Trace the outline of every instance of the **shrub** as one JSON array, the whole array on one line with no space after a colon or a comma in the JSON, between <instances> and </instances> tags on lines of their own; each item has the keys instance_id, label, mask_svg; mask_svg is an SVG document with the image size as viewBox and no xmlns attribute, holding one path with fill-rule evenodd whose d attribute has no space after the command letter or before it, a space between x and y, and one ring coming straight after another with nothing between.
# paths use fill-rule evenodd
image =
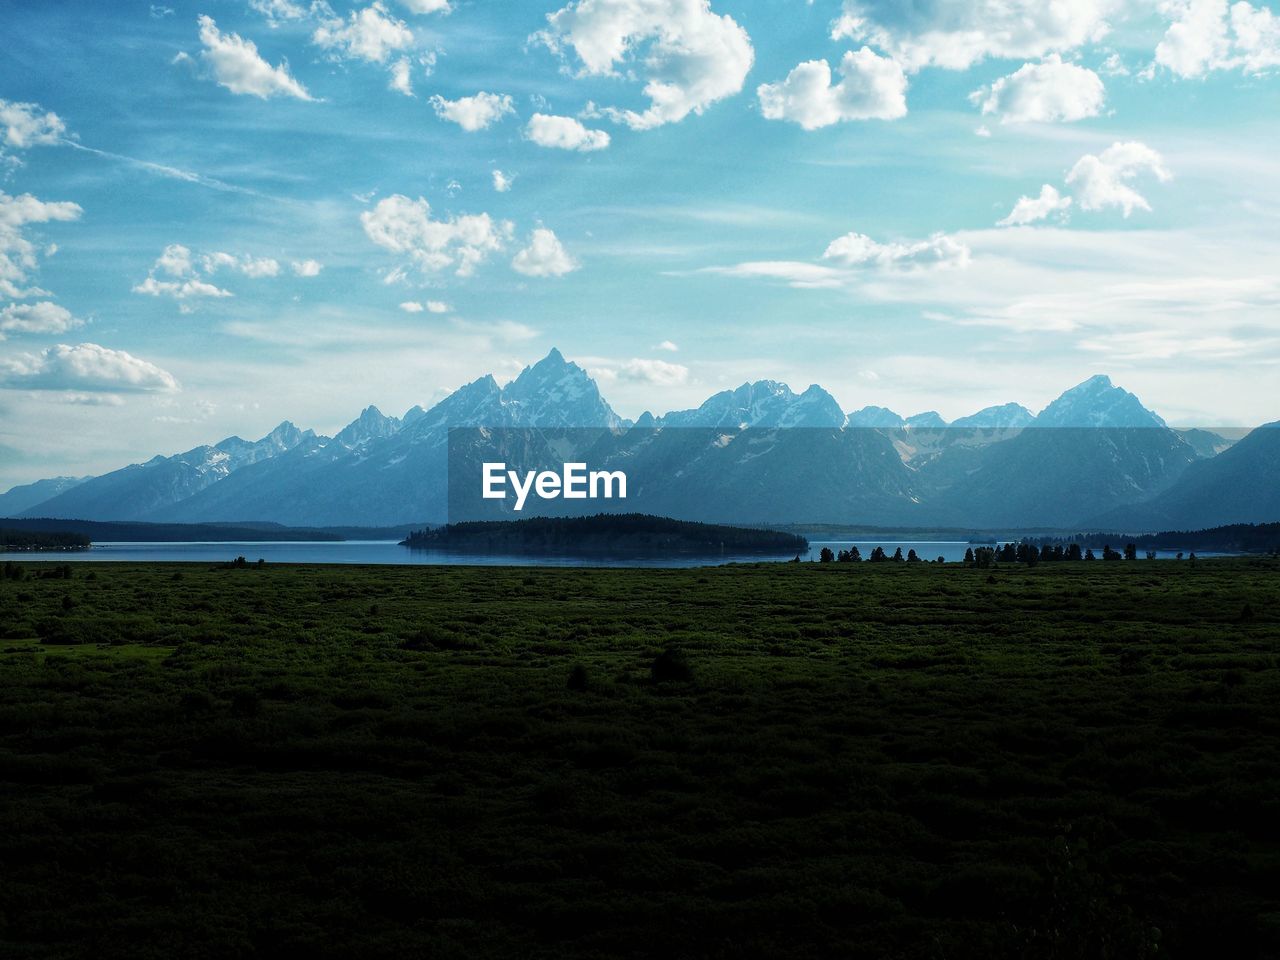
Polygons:
<instances>
[{"instance_id":1,"label":"shrub","mask_svg":"<svg viewBox=\"0 0 1280 960\"><path fill-rule=\"evenodd\" d=\"M589 677L587 669L584 664L574 664L568 676L567 685L568 689L578 691L585 691L589 685Z\"/></svg>"},{"instance_id":2,"label":"shrub","mask_svg":"<svg viewBox=\"0 0 1280 960\"><path fill-rule=\"evenodd\" d=\"M683 652L673 648L666 648L653 661L651 667L651 677L654 683L681 682L687 682L692 679L692 670Z\"/></svg>"}]
</instances>

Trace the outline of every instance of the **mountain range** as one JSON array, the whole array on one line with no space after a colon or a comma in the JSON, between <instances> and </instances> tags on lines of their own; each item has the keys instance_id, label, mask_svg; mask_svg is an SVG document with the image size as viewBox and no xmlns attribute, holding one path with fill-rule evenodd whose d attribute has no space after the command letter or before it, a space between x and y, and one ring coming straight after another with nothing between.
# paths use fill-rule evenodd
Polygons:
<instances>
[{"instance_id":1,"label":"mountain range","mask_svg":"<svg viewBox=\"0 0 1280 960\"><path fill-rule=\"evenodd\" d=\"M1176 430L1105 376L1090 377L1035 414L1014 402L988 408L948 424L934 411L906 417L874 405L847 414L827 391L814 384L799 394L780 382L764 380L715 394L697 408L626 420L615 414L587 372L554 350L503 387L490 375L465 385L429 409L414 407L397 419L371 406L332 438L285 423L255 442L235 437L88 478L55 478L17 487L0 496L0 516L172 522L274 522L297 526L388 525L463 519L449 514L450 429L476 428L465 458L519 457L498 445L520 436L524 456L589 457L593 467L624 468L646 511L699 521L933 526L1167 529L1280 520L1280 423L1258 428L1236 443L1208 430Z\"/></svg>"}]
</instances>

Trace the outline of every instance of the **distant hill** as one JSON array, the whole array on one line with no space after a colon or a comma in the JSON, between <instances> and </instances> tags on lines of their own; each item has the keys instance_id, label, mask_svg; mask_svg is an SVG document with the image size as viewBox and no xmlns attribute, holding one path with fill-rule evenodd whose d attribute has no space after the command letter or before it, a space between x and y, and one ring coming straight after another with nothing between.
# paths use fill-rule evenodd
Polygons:
<instances>
[{"instance_id":1,"label":"distant hill","mask_svg":"<svg viewBox=\"0 0 1280 960\"><path fill-rule=\"evenodd\" d=\"M1075 542L1095 548L1107 544L1117 548L1124 543L1133 543L1140 549L1219 552L1224 553L1280 553L1280 522L1263 524L1234 524L1199 530L1168 531L1134 536L1121 533L1095 533L1039 542Z\"/></svg>"},{"instance_id":2,"label":"distant hill","mask_svg":"<svg viewBox=\"0 0 1280 960\"><path fill-rule=\"evenodd\" d=\"M805 552L809 546L805 538L784 532L698 523L640 514L602 514L588 517L536 518L514 521L487 521L452 524L432 530L415 532L403 544L412 548L473 551L501 554L617 555L621 556L640 555L665 556L676 555L755 554L775 556Z\"/></svg>"},{"instance_id":3,"label":"distant hill","mask_svg":"<svg viewBox=\"0 0 1280 960\"><path fill-rule=\"evenodd\" d=\"M346 538L335 532L315 529L285 527L273 524L258 526L239 526L224 524L163 524L99 521L61 518L8 518L0 521L6 532L80 533L94 542L252 542L342 541Z\"/></svg>"},{"instance_id":4,"label":"distant hill","mask_svg":"<svg viewBox=\"0 0 1280 960\"><path fill-rule=\"evenodd\" d=\"M25 551L45 551L78 550L86 549L91 545L90 538L81 533L60 531L56 532L11 529L0 527L0 552Z\"/></svg>"}]
</instances>

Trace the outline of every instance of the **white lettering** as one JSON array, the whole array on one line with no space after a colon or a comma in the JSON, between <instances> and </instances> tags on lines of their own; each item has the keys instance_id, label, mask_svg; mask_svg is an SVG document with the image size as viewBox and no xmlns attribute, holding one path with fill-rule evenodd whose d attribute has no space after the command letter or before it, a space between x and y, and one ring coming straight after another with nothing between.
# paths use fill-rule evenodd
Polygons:
<instances>
[{"instance_id":1,"label":"white lettering","mask_svg":"<svg viewBox=\"0 0 1280 960\"><path fill-rule=\"evenodd\" d=\"M602 481L604 489L603 497L607 499L615 497L614 488L616 483L618 491L616 496L621 499L626 499L627 495L626 488L626 474L621 471L593 471L590 475L590 489L592 499L598 498L602 495L597 493L597 484Z\"/></svg>"},{"instance_id":2,"label":"white lettering","mask_svg":"<svg viewBox=\"0 0 1280 960\"><path fill-rule=\"evenodd\" d=\"M523 476L515 470L507 470L505 463L487 463L483 465L482 484L482 499L506 499L508 483L515 494L514 511L522 511L530 494L535 493L541 499L556 499L560 497L567 499L627 499L627 478L623 471L587 471L586 463L565 463L560 474L550 470L526 472Z\"/></svg>"},{"instance_id":3,"label":"white lettering","mask_svg":"<svg viewBox=\"0 0 1280 960\"><path fill-rule=\"evenodd\" d=\"M485 462L483 466L483 476L482 499L504 499L506 495L505 491L497 489L505 483L505 463L491 463Z\"/></svg>"},{"instance_id":4,"label":"white lettering","mask_svg":"<svg viewBox=\"0 0 1280 960\"><path fill-rule=\"evenodd\" d=\"M512 486L515 491L517 496L514 510L518 512L522 510L530 489L534 486L535 476L533 470L527 474L525 483L522 486L518 475L515 471L508 471Z\"/></svg>"},{"instance_id":5,"label":"white lettering","mask_svg":"<svg viewBox=\"0 0 1280 960\"><path fill-rule=\"evenodd\" d=\"M586 467L586 463L565 463L564 468L564 481L563 498L568 499L584 499L588 498Z\"/></svg>"}]
</instances>

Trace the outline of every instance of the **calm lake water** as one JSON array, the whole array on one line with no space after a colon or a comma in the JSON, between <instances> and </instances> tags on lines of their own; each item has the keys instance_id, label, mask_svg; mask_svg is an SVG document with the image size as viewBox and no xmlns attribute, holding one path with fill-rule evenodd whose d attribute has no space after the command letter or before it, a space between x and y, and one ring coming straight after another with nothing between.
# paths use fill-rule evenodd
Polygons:
<instances>
[{"instance_id":1,"label":"calm lake water","mask_svg":"<svg viewBox=\"0 0 1280 960\"><path fill-rule=\"evenodd\" d=\"M743 555L680 556L675 558L514 556L411 550L393 541L347 541L339 542L247 542L95 543L89 551L0 553L0 560L68 562L127 562L156 561L218 563L243 555L250 563L262 558L269 563L291 563L428 565L462 564L467 565L602 567L660 567L677 568L716 565L735 562L787 561L794 555L770 557ZM960 561L969 546L968 542L855 542L865 558L875 546L882 546L890 554L901 545L904 555L913 548L921 558L933 560L940 556L950 561ZM855 541L812 541L808 555L801 558L815 560L824 545L835 551L853 546Z\"/></svg>"},{"instance_id":2,"label":"calm lake water","mask_svg":"<svg viewBox=\"0 0 1280 960\"><path fill-rule=\"evenodd\" d=\"M792 559L793 554L771 557L736 555L685 556L669 558L520 556L409 550L394 541L345 541L341 542L241 542L97 543L89 551L0 553L0 560L63 562L132 562L151 561L221 563L242 555L251 563L260 558L272 563L403 565L448 565L681 568L716 565L735 562L781 562ZM816 560L824 545L835 552L856 545L865 560L878 545L891 555L900 546L905 556L913 548L922 560L961 561L970 545L967 541L812 541L804 560ZM1174 553L1161 551L1160 558L1171 558Z\"/></svg>"}]
</instances>

